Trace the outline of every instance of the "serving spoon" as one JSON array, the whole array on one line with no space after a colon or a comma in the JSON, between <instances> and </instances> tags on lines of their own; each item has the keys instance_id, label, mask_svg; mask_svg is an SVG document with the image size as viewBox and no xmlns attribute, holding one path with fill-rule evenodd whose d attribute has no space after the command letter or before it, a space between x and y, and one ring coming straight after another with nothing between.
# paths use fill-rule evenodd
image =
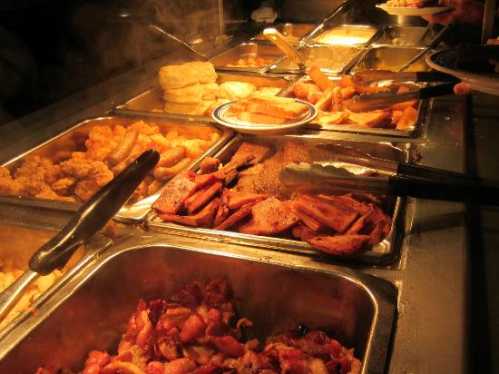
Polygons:
<instances>
[{"instance_id":1,"label":"serving spoon","mask_svg":"<svg viewBox=\"0 0 499 374\"><path fill-rule=\"evenodd\" d=\"M81 206L69 222L65 225L61 231L41 247L37 251L30 259L29 268L12 284L0 294L0 321L4 319L10 310L14 307L26 288L40 276L49 274L56 269L64 266L79 246L83 244L101 229L119 210L132 194L147 174L152 170L159 160L159 152L152 150L145 152L109 183L101 189L89 200Z\"/></svg>"}]
</instances>

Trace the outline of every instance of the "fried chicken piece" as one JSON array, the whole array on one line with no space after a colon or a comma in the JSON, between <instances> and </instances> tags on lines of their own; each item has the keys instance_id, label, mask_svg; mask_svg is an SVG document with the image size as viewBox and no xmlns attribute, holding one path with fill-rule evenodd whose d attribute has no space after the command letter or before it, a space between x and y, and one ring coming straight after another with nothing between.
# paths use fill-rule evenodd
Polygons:
<instances>
[{"instance_id":1,"label":"fried chicken piece","mask_svg":"<svg viewBox=\"0 0 499 374\"><path fill-rule=\"evenodd\" d=\"M366 235L344 235L334 236L320 235L312 238L307 241L312 246L328 254L344 256L342 255L350 255L358 253L366 249L366 244L369 242L370 236Z\"/></svg>"},{"instance_id":2,"label":"fried chicken piece","mask_svg":"<svg viewBox=\"0 0 499 374\"><path fill-rule=\"evenodd\" d=\"M155 202L152 207L160 213L167 214L176 214L182 207L186 199L193 194L196 188L195 175L191 170L177 175L167 183L160 196Z\"/></svg>"},{"instance_id":3,"label":"fried chicken piece","mask_svg":"<svg viewBox=\"0 0 499 374\"><path fill-rule=\"evenodd\" d=\"M249 222L239 227L239 231L243 233L258 235L271 235L280 233L287 230L297 223L299 219L294 212L290 201L283 202L273 196L255 204L252 208L252 217Z\"/></svg>"},{"instance_id":4,"label":"fried chicken piece","mask_svg":"<svg viewBox=\"0 0 499 374\"><path fill-rule=\"evenodd\" d=\"M0 195L16 196L20 194L21 188L21 184L17 181L11 177L10 172L7 168L0 166Z\"/></svg>"},{"instance_id":5,"label":"fried chicken piece","mask_svg":"<svg viewBox=\"0 0 499 374\"><path fill-rule=\"evenodd\" d=\"M58 180L52 184L52 188L57 194L62 195L67 195L71 194L71 190L75 185L77 183L77 179L72 177L65 177Z\"/></svg>"}]
</instances>

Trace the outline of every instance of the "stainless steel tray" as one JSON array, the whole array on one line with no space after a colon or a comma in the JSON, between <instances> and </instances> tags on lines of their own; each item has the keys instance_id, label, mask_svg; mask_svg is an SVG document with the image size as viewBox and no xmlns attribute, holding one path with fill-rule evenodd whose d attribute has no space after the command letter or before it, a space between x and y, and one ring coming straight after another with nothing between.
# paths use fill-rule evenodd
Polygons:
<instances>
[{"instance_id":1,"label":"stainless steel tray","mask_svg":"<svg viewBox=\"0 0 499 374\"><path fill-rule=\"evenodd\" d=\"M78 123L51 139L4 163L3 166L13 170L20 165L26 157L35 155L47 157L53 157L57 152L70 150L71 151L77 151L75 139L85 136L93 126L104 125L110 123L120 123L125 125L144 118L137 117L131 118L116 116L107 116L88 119ZM208 123L195 123L183 120L169 119L164 118L162 119L155 119L154 122L161 127L167 127L172 124L189 126L208 127L220 132L221 136L209 149L192 162L189 168L193 169L197 168L198 164L203 158L216 152L233 136L232 132L225 129L219 129ZM126 205L119 211L116 217L117 219L135 221L142 221L149 210L152 203L157 197L155 194L153 198L150 196L132 204ZM81 204L39 199L11 197L3 197L1 199L22 205L27 205L40 207L76 211Z\"/></svg>"},{"instance_id":2,"label":"stainless steel tray","mask_svg":"<svg viewBox=\"0 0 499 374\"><path fill-rule=\"evenodd\" d=\"M312 41L317 44L354 46L363 47L368 46L377 39L380 33L380 29L376 26L368 25L359 25L344 24L325 30L313 39Z\"/></svg>"},{"instance_id":3,"label":"stainless steel tray","mask_svg":"<svg viewBox=\"0 0 499 374\"><path fill-rule=\"evenodd\" d=\"M426 27L412 26L407 26L389 25L384 28L379 38L372 43L373 47L382 46L405 47L423 47L429 44L432 40L434 36L434 31Z\"/></svg>"},{"instance_id":4,"label":"stainless steel tray","mask_svg":"<svg viewBox=\"0 0 499 374\"><path fill-rule=\"evenodd\" d=\"M354 46L313 44L302 48L298 52L304 57L306 67L312 64L319 66L324 73L332 75L342 74L348 72L364 54L366 50L360 47ZM295 64L290 62L286 56L267 67L267 72L278 74L303 74L304 72Z\"/></svg>"},{"instance_id":5,"label":"stainless steel tray","mask_svg":"<svg viewBox=\"0 0 499 374\"><path fill-rule=\"evenodd\" d=\"M213 57L210 60L218 71L240 71L259 72L264 71L266 67L281 58L282 58L283 54L278 48L273 45L266 43L250 42L246 42L240 44ZM242 66L239 62L240 59L249 59L261 59L262 61L255 64L255 66Z\"/></svg>"},{"instance_id":6,"label":"stainless steel tray","mask_svg":"<svg viewBox=\"0 0 499 374\"><path fill-rule=\"evenodd\" d=\"M348 347L353 347L355 354L363 363L362 373L384 373L387 367L390 342L396 316L397 290L392 284L373 277L330 266L323 269L308 270L290 265L284 261L264 259L258 256L203 248L197 249L190 245L174 245L168 236L138 238L106 251L78 273L53 297L40 307L37 314L0 342L0 373L33 374L39 366L80 369L89 351L94 349L113 350L140 298L150 299L167 296L188 282L224 277L230 283L237 298L237 306L239 313L253 321L256 334L260 338L288 330L301 324L326 330Z\"/></svg>"},{"instance_id":7,"label":"stainless steel tray","mask_svg":"<svg viewBox=\"0 0 499 374\"><path fill-rule=\"evenodd\" d=\"M401 67L418 53L424 49L420 47L402 47L380 46L371 49L360 58L357 64L353 67L352 71L354 72L371 69L382 70L398 71ZM426 63L423 55L422 57L409 66L405 71L412 71L416 72L421 71L428 71L430 69Z\"/></svg>"},{"instance_id":8,"label":"stainless steel tray","mask_svg":"<svg viewBox=\"0 0 499 374\"><path fill-rule=\"evenodd\" d=\"M303 38L307 34L313 30L316 26L316 24L310 23L282 23L273 26L271 26L275 28L285 36L291 44L297 44L299 40ZM266 43L271 44L261 33L251 39Z\"/></svg>"},{"instance_id":9,"label":"stainless steel tray","mask_svg":"<svg viewBox=\"0 0 499 374\"><path fill-rule=\"evenodd\" d=\"M307 125L308 128L312 130L322 130L356 134L361 135L366 134L379 136L403 138L414 138L422 135L426 129L426 119L429 106L429 100L420 100L417 109L418 113L415 123L411 126L403 130L399 129L374 128L364 127L348 124L319 124L317 118ZM281 96L292 97L293 85L299 82L309 82L311 79L305 76L292 84L280 94ZM329 79L336 80L340 78L330 76Z\"/></svg>"},{"instance_id":10,"label":"stainless steel tray","mask_svg":"<svg viewBox=\"0 0 499 374\"><path fill-rule=\"evenodd\" d=\"M118 114L131 115L138 115L146 117L150 117L161 118L166 117L170 118L175 117L179 119L197 121L207 120L210 117L189 114L181 110L175 113L168 113L163 110L164 106L163 93L160 87L156 85L148 90L122 104L115 107L114 112ZM218 72L218 83L230 81L239 81L253 83L257 88L272 86L278 87L283 90L289 86L290 82L297 78L290 76L269 76L247 72Z\"/></svg>"},{"instance_id":11,"label":"stainless steel tray","mask_svg":"<svg viewBox=\"0 0 499 374\"><path fill-rule=\"evenodd\" d=\"M398 258L403 229L403 212L406 200L399 197L389 199L392 224L390 232L386 238L368 251L355 256L341 257L327 256L312 248L308 243L294 239L246 234L236 232L202 228L194 228L172 223L164 223L153 210L146 220L147 225L150 229L203 240L211 240L223 243L231 243L300 254L326 261L336 260L373 265L384 265L392 263ZM384 143L363 143L325 140L308 137L297 140L311 147L321 144L326 144L331 151L331 155L335 154L346 153L350 155L369 155L377 158L401 161L407 161L409 156L408 152ZM224 163L228 162L241 143L246 140L265 144L271 147L275 147L293 138L273 137L258 138L239 135L226 144L215 157Z\"/></svg>"},{"instance_id":12,"label":"stainless steel tray","mask_svg":"<svg viewBox=\"0 0 499 374\"><path fill-rule=\"evenodd\" d=\"M27 269L30 258L40 247L57 233L57 229L46 227L44 222L38 226L30 222L27 226L25 221L20 221L16 218L12 219L1 217L0 222L0 271L7 273L17 270L23 271ZM0 323L0 340L7 335L24 321L32 317L34 311L40 303L55 292L65 281L73 275L99 251L110 244L110 240L98 235L87 245L78 249L73 255L66 266L62 270L62 276L58 278L51 278L51 285L47 287L49 281L40 279L37 284L43 284L46 289L36 294L36 299L33 294L28 297L23 294L11 313L7 318ZM41 222L42 217L38 217ZM16 210L24 210L19 208Z\"/></svg>"}]
</instances>

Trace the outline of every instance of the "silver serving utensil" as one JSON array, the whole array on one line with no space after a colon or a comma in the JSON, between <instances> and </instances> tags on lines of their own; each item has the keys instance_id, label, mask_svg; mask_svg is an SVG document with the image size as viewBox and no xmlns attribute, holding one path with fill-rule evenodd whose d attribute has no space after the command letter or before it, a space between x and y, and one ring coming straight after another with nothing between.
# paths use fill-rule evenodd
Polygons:
<instances>
[{"instance_id":1,"label":"silver serving utensil","mask_svg":"<svg viewBox=\"0 0 499 374\"><path fill-rule=\"evenodd\" d=\"M423 56L432 49L436 48L440 43L443 39L449 30L450 29L450 25L446 25L434 38L427 46L414 56L412 58L399 68L399 72L401 72L405 70L409 67L415 62Z\"/></svg>"},{"instance_id":2,"label":"silver serving utensil","mask_svg":"<svg viewBox=\"0 0 499 374\"><path fill-rule=\"evenodd\" d=\"M263 32L263 36L270 41L284 53L290 61L298 65L299 69L303 71L305 70L305 62L303 58L299 52L289 43L285 36L280 33L277 29L273 28L266 28Z\"/></svg>"},{"instance_id":3,"label":"silver serving utensil","mask_svg":"<svg viewBox=\"0 0 499 374\"><path fill-rule=\"evenodd\" d=\"M398 103L414 100L419 100L452 94L455 83L446 83L438 85L427 87L418 90L400 94L388 92L388 93L383 92L383 93L364 95L358 95L350 99L343 102L345 108L353 112L366 112L386 108Z\"/></svg>"},{"instance_id":4,"label":"silver serving utensil","mask_svg":"<svg viewBox=\"0 0 499 374\"><path fill-rule=\"evenodd\" d=\"M395 170L375 170L364 167L347 163L317 164L300 163L287 165L280 173L280 180L286 187L295 191L320 192L342 191L359 192L370 192L383 195L408 196L419 198L452 201L467 201L479 204L499 206L499 182L472 177L464 174L403 163L398 163Z\"/></svg>"},{"instance_id":5,"label":"silver serving utensil","mask_svg":"<svg viewBox=\"0 0 499 374\"><path fill-rule=\"evenodd\" d=\"M145 152L114 179L100 190L88 201L82 205L72 218L59 233L41 247L31 258L29 264L29 269L22 274L17 280L0 294L0 322L17 302L27 287L40 276L49 274L56 269L64 266L77 248L88 240L104 226L119 210L128 199L147 174L152 170L159 160L159 153L153 150Z\"/></svg>"}]
</instances>

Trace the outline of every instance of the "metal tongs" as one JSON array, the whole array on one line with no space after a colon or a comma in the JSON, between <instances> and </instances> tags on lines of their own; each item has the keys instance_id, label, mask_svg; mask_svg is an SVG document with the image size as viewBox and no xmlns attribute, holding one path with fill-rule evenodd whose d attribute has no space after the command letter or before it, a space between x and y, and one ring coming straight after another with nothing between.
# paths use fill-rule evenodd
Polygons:
<instances>
[{"instance_id":1,"label":"metal tongs","mask_svg":"<svg viewBox=\"0 0 499 374\"><path fill-rule=\"evenodd\" d=\"M398 103L414 100L420 100L452 94L454 93L453 89L454 89L455 82L451 83L446 83L438 85L426 87L421 89L404 93L398 93L386 92L374 94L360 95L355 96L351 99L343 101L343 104L345 108L353 112L366 112L379 109L383 109Z\"/></svg>"},{"instance_id":2,"label":"metal tongs","mask_svg":"<svg viewBox=\"0 0 499 374\"><path fill-rule=\"evenodd\" d=\"M299 42L298 47L301 48L305 46L327 27L328 24L337 17L345 13L351 9L357 0L346 0L337 7L329 14L312 30L303 37Z\"/></svg>"},{"instance_id":3,"label":"metal tongs","mask_svg":"<svg viewBox=\"0 0 499 374\"><path fill-rule=\"evenodd\" d=\"M352 157L351 160L333 162L325 164L313 163L290 164L281 171L280 178L284 185L291 189L301 191L326 192L331 191L369 192L386 195L407 196L428 199L456 201L466 201L488 205L499 205L499 182L487 181L464 174L427 167L383 160L377 162L376 168L372 167L370 159Z\"/></svg>"},{"instance_id":4,"label":"metal tongs","mask_svg":"<svg viewBox=\"0 0 499 374\"><path fill-rule=\"evenodd\" d=\"M284 53L290 61L298 65L298 66L301 71L305 71L305 62L303 58L299 52L290 44L284 35L280 33L277 29L273 28L266 28L263 32L263 36L270 41Z\"/></svg>"},{"instance_id":5,"label":"metal tongs","mask_svg":"<svg viewBox=\"0 0 499 374\"><path fill-rule=\"evenodd\" d=\"M395 72L387 70L380 70L372 69L370 70L365 70L357 72L352 75L352 79L356 85L365 86L375 83L384 81L397 82L458 82L458 80L453 76L443 73L434 71L426 72Z\"/></svg>"},{"instance_id":6,"label":"metal tongs","mask_svg":"<svg viewBox=\"0 0 499 374\"><path fill-rule=\"evenodd\" d=\"M101 229L119 210L128 199L147 174L152 170L159 160L159 153L153 150L145 152L108 184L100 190L76 212L74 216L59 233L41 247L30 259L29 268L11 285L0 294L0 322L6 316L22 295L24 290L41 275L47 275L56 269L64 266L79 246L83 244Z\"/></svg>"}]
</instances>

